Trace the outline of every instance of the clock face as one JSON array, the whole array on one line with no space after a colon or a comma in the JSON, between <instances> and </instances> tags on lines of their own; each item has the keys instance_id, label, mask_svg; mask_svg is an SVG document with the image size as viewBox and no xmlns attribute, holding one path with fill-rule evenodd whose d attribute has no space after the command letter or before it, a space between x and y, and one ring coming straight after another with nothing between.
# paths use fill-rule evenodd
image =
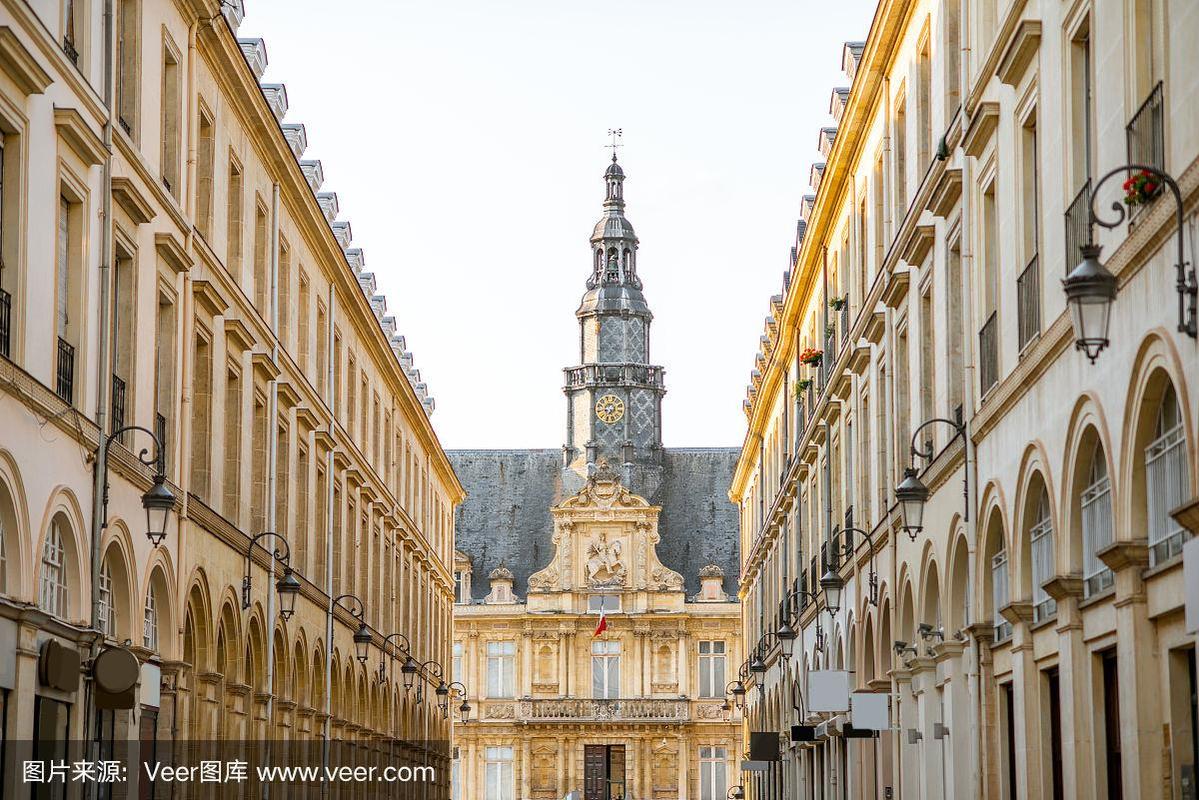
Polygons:
<instances>
[{"instance_id":1,"label":"clock face","mask_svg":"<svg viewBox=\"0 0 1199 800\"><path fill-rule=\"evenodd\" d=\"M614 395L606 394L598 399L596 403L595 410L596 416L602 421L610 425L618 421L623 417L625 408L623 400Z\"/></svg>"}]
</instances>

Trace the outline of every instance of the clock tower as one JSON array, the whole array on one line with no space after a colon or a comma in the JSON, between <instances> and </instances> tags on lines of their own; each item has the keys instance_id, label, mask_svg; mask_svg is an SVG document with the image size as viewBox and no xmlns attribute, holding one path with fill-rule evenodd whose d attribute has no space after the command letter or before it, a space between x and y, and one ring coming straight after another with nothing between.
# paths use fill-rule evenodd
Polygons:
<instances>
[{"instance_id":1,"label":"clock tower","mask_svg":"<svg viewBox=\"0 0 1199 800\"><path fill-rule=\"evenodd\" d=\"M650 362L650 327L652 318L637 270L638 238L624 214L623 184L626 176L615 155L604 174L605 190L603 213L590 238L592 267L576 317L580 325L580 364L564 370L564 389L567 399L567 438L564 448L565 488L574 492L602 462L619 474L626 488L653 501L661 482L662 460L661 405L665 392L664 369Z\"/></svg>"}]
</instances>

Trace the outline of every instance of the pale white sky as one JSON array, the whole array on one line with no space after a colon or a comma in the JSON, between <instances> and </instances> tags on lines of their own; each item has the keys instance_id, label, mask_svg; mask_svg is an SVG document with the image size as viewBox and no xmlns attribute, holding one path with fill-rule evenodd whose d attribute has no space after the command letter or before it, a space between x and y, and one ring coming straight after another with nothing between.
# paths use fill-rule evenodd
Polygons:
<instances>
[{"instance_id":1,"label":"pale white sky","mask_svg":"<svg viewBox=\"0 0 1199 800\"><path fill-rule=\"evenodd\" d=\"M566 422L561 369L578 362L577 306L590 268L588 238L601 209L608 127L624 128L627 214L640 238L639 271L653 313L652 359L665 367L664 440L668 446L739 445L745 432L742 400L771 294L778 292L807 180L832 87L848 83L839 68L842 42L865 38L876 0L738 0L420 0L246 0L247 15L239 35L265 37L270 64L265 80L287 84L290 122L306 123L310 157L323 159L327 190L338 191L342 218L348 220L437 404L433 422L445 447L560 447Z\"/></svg>"}]
</instances>

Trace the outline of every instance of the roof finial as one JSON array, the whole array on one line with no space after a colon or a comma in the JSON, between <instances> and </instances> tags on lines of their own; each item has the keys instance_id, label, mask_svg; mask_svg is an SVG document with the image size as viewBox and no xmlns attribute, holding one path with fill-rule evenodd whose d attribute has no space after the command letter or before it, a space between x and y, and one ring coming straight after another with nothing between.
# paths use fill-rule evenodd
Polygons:
<instances>
[{"instance_id":1,"label":"roof finial","mask_svg":"<svg viewBox=\"0 0 1199 800\"><path fill-rule=\"evenodd\" d=\"M612 138L612 143L605 146L612 149L612 162L616 164L617 158L617 148L624 145L618 142L618 139L622 138L622 129L618 128L612 129L608 129L608 135Z\"/></svg>"}]
</instances>

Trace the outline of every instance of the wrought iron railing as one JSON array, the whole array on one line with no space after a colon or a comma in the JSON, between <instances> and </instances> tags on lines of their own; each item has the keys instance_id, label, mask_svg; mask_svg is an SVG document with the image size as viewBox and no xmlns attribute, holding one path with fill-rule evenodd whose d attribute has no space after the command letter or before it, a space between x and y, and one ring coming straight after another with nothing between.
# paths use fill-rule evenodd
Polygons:
<instances>
[{"instance_id":1,"label":"wrought iron railing","mask_svg":"<svg viewBox=\"0 0 1199 800\"><path fill-rule=\"evenodd\" d=\"M998 335L997 312L992 312L979 333L979 359L980 395L985 395L998 381Z\"/></svg>"},{"instance_id":2,"label":"wrought iron railing","mask_svg":"<svg viewBox=\"0 0 1199 800\"><path fill-rule=\"evenodd\" d=\"M0 288L0 356L7 358L11 358L11 294Z\"/></svg>"},{"instance_id":3,"label":"wrought iron railing","mask_svg":"<svg viewBox=\"0 0 1199 800\"><path fill-rule=\"evenodd\" d=\"M74 346L59 337L57 351L56 394L63 400L69 404L73 403L74 395L75 351Z\"/></svg>"},{"instance_id":4,"label":"wrought iron railing","mask_svg":"<svg viewBox=\"0 0 1199 800\"><path fill-rule=\"evenodd\" d=\"M62 48L67 57L75 64L78 65L79 59L79 53L71 37L65 37L62 43Z\"/></svg>"},{"instance_id":5,"label":"wrought iron railing","mask_svg":"<svg viewBox=\"0 0 1199 800\"><path fill-rule=\"evenodd\" d=\"M1092 231L1090 220L1091 182L1089 177L1067 208L1065 214L1065 242L1064 273L1068 275L1081 261L1080 248L1092 242Z\"/></svg>"},{"instance_id":6,"label":"wrought iron railing","mask_svg":"<svg viewBox=\"0 0 1199 800\"><path fill-rule=\"evenodd\" d=\"M115 432L125 427L126 411L126 382L114 373L112 377L111 394L111 422L110 431Z\"/></svg>"},{"instance_id":7,"label":"wrought iron railing","mask_svg":"<svg viewBox=\"0 0 1199 800\"><path fill-rule=\"evenodd\" d=\"M1163 84L1158 82L1130 120L1126 129L1128 159L1130 163L1148 165L1161 170L1165 169L1163 97Z\"/></svg>"},{"instance_id":8,"label":"wrought iron railing","mask_svg":"<svg viewBox=\"0 0 1199 800\"><path fill-rule=\"evenodd\" d=\"M843 348L849 339L850 324L851 322L850 315L850 310L847 294L844 299L839 313L840 319L840 328Z\"/></svg>"},{"instance_id":9,"label":"wrought iron railing","mask_svg":"<svg viewBox=\"0 0 1199 800\"><path fill-rule=\"evenodd\" d=\"M1041 294L1038 256L1034 255L1017 280L1017 300L1019 347L1021 351L1041 333Z\"/></svg>"}]
</instances>

